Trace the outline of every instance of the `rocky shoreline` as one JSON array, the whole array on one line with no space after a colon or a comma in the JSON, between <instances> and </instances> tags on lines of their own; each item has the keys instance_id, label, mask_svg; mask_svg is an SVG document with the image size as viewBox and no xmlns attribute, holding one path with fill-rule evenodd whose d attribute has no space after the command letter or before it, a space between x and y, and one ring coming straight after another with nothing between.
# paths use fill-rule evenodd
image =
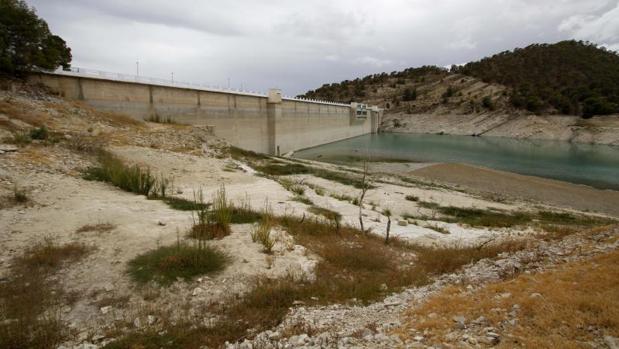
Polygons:
<instances>
[{"instance_id":1,"label":"rocky shoreline","mask_svg":"<svg viewBox=\"0 0 619 349\"><path fill-rule=\"evenodd\" d=\"M599 144L619 146L619 115L603 116L586 119L577 116L557 115L517 115L490 113L478 114L385 114L381 124L381 132L460 135L501 137L521 139L529 139L552 140L591 144Z\"/></svg>"}]
</instances>

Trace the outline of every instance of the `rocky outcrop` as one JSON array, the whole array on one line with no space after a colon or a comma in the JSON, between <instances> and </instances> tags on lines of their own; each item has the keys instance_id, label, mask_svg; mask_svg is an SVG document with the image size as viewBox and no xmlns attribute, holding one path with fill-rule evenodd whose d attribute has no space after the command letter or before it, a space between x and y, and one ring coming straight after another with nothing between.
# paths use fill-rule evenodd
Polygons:
<instances>
[{"instance_id":1,"label":"rocky outcrop","mask_svg":"<svg viewBox=\"0 0 619 349\"><path fill-rule=\"evenodd\" d=\"M488 113L484 114L387 114L383 117L381 128L382 132L437 134L504 137L522 139L538 139L566 141L580 143L619 145L619 115L603 116L587 119L575 116L557 115L548 115L544 116L512 114Z\"/></svg>"}]
</instances>

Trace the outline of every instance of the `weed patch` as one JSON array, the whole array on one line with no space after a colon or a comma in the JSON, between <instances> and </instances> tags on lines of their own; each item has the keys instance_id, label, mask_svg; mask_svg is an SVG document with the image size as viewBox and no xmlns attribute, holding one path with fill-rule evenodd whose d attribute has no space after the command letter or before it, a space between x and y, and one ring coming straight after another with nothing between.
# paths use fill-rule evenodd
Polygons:
<instances>
[{"instance_id":1,"label":"weed patch","mask_svg":"<svg viewBox=\"0 0 619 349\"><path fill-rule=\"evenodd\" d=\"M50 239L45 239L45 241L27 249L24 254L16 262L25 268L30 270L41 269L48 271L53 271L58 269L66 262L76 261L81 258L89 252L90 248L83 244L79 243L70 243L63 245L59 245L55 243Z\"/></svg>"},{"instance_id":2,"label":"weed patch","mask_svg":"<svg viewBox=\"0 0 619 349\"><path fill-rule=\"evenodd\" d=\"M167 331L175 334L174 344L193 342L218 348L226 341L234 342L277 325L297 300L312 305L352 302L371 302L403 287L426 284L431 276L446 272L451 272L464 265L483 258L491 258L501 252L514 250L520 247L499 244L492 246L487 245L472 248L434 249L410 246L393 238L387 245L381 237L367 234L348 226L335 227L328 219L287 216L273 216L267 211L262 214L263 219L252 233L253 240L260 243L260 235L271 239L266 232L270 232L272 226L278 226L294 237L295 241L319 257L315 270L315 281L300 280L290 277L277 280L258 279L249 292L241 299L233 299L216 310L224 316L212 327L199 327L189 331L180 331L176 327ZM135 334L125 338L123 343L140 344L145 347L152 338L143 334Z\"/></svg>"},{"instance_id":3,"label":"weed patch","mask_svg":"<svg viewBox=\"0 0 619 349\"><path fill-rule=\"evenodd\" d=\"M176 210L185 211L193 211L207 208L212 204L208 203L203 203L205 202L199 203L194 201L176 197L165 196L167 197L157 197L152 199L160 200L167 204L171 208Z\"/></svg>"},{"instance_id":4,"label":"weed patch","mask_svg":"<svg viewBox=\"0 0 619 349\"><path fill-rule=\"evenodd\" d=\"M263 247L263 252L268 254L272 254L272 249L275 243L275 241L271 238L270 234L273 227L273 220L271 216L267 210L258 225L256 225L251 233L251 237L253 242L259 242Z\"/></svg>"},{"instance_id":5,"label":"weed patch","mask_svg":"<svg viewBox=\"0 0 619 349\"><path fill-rule=\"evenodd\" d=\"M412 195L407 195L406 194L405 199L409 201L415 202L419 201L419 197Z\"/></svg>"},{"instance_id":6,"label":"weed patch","mask_svg":"<svg viewBox=\"0 0 619 349\"><path fill-rule=\"evenodd\" d=\"M110 223L101 223L97 224L88 224L81 227L76 230L76 233L94 232L101 233L106 233L111 231L116 228L116 226Z\"/></svg>"},{"instance_id":7,"label":"weed patch","mask_svg":"<svg viewBox=\"0 0 619 349\"><path fill-rule=\"evenodd\" d=\"M157 194L156 188L157 182L157 178L151 173L149 169L144 169L136 165L132 166L127 166L118 158L109 152L101 151L99 155L100 166L87 169L83 177L87 180L96 180L110 183L126 191L148 196L152 194Z\"/></svg>"},{"instance_id":8,"label":"weed patch","mask_svg":"<svg viewBox=\"0 0 619 349\"><path fill-rule=\"evenodd\" d=\"M534 221L536 221L543 225L553 224L554 225L565 225L591 227L590 226L610 224L616 221L610 219L581 215L577 215L561 212L542 211L536 212L511 212L489 209L464 208L449 206L440 206L439 204L420 201L418 205L427 209L433 210L445 216L445 221L456 222L472 226L493 227L509 227L528 224Z\"/></svg>"},{"instance_id":9,"label":"weed patch","mask_svg":"<svg viewBox=\"0 0 619 349\"><path fill-rule=\"evenodd\" d=\"M90 249L80 244L57 245L48 239L26 250L23 255L15 259L8 276L10 282L0 282L0 348L56 348L68 335L68 330L60 319L59 310L66 295L64 291L57 282L48 277L66 263L77 260L85 255Z\"/></svg>"},{"instance_id":10,"label":"weed patch","mask_svg":"<svg viewBox=\"0 0 619 349\"><path fill-rule=\"evenodd\" d=\"M188 280L196 276L217 272L223 270L229 260L228 256L217 249L202 245L191 246L182 244L175 244L177 245L160 247L154 250L142 254L130 261L128 271L130 276L137 282L142 284L151 281L155 281L164 285L168 285L174 282L178 278L182 278Z\"/></svg>"},{"instance_id":11,"label":"weed patch","mask_svg":"<svg viewBox=\"0 0 619 349\"><path fill-rule=\"evenodd\" d=\"M31 143L33 141L32 140L29 133L23 132L17 131L19 132L14 133L11 138L6 141L8 142L19 146L23 146Z\"/></svg>"},{"instance_id":12,"label":"weed patch","mask_svg":"<svg viewBox=\"0 0 619 349\"><path fill-rule=\"evenodd\" d=\"M264 154L258 153L251 151L232 146L228 147L228 151L231 157L236 160L243 160L251 162L259 160L266 160L271 158Z\"/></svg>"},{"instance_id":13,"label":"weed patch","mask_svg":"<svg viewBox=\"0 0 619 349\"><path fill-rule=\"evenodd\" d=\"M32 129L29 134L30 138L34 140L44 140L48 139L49 135L49 131L45 125L41 126L42 127Z\"/></svg>"},{"instance_id":14,"label":"weed patch","mask_svg":"<svg viewBox=\"0 0 619 349\"><path fill-rule=\"evenodd\" d=\"M13 199L16 203L21 204L26 203L30 200L27 194L26 190L15 185L13 189Z\"/></svg>"},{"instance_id":15,"label":"weed patch","mask_svg":"<svg viewBox=\"0 0 619 349\"><path fill-rule=\"evenodd\" d=\"M317 206L312 206L307 210L310 212L317 215L322 216L328 219L329 220L341 219L341 214L335 211L321 207Z\"/></svg>"},{"instance_id":16,"label":"weed patch","mask_svg":"<svg viewBox=\"0 0 619 349\"><path fill-rule=\"evenodd\" d=\"M300 164L287 164L283 165L275 164L270 163L265 165L255 167L256 170L268 175L277 176L289 175L300 174L306 174L311 172L310 168L304 165Z\"/></svg>"},{"instance_id":17,"label":"weed patch","mask_svg":"<svg viewBox=\"0 0 619 349\"><path fill-rule=\"evenodd\" d=\"M291 200L298 202L308 205L313 205L313 203L310 199L305 196L301 195L295 195L295 197Z\"/></svg>"}]
</instances>

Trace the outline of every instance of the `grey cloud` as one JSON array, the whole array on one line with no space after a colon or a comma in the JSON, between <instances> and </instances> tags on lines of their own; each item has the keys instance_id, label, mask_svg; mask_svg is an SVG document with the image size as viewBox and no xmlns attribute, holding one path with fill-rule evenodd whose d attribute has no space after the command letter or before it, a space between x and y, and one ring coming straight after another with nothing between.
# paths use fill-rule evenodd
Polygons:
<instances>
[{"instance_id":1,"label":"grey cloud","mask_svg":"<svg viewBox=\"0 0 619 349\"><path fill-rule=\"evenodd\" d=\"M222 85L230 79L232 86L264 91L271 87L281 87L286 94L294 95L320 86L324 83L356 78L364 75L428 64L443 66L475 60L490 54L538 42L552 42L573 38L593 41L619 50L619 8L616 0L420 0L319 0L302 2L283 0L229 0L224 2L209 0L134 0L130 2L118 0L25 0L37 7L40 15L47 20L53 30L66 39L73 50L74 65L124 73L134 73L139 58L141 74L167 78L174 72L176 79Z\"/></svg>"}]
</instances>

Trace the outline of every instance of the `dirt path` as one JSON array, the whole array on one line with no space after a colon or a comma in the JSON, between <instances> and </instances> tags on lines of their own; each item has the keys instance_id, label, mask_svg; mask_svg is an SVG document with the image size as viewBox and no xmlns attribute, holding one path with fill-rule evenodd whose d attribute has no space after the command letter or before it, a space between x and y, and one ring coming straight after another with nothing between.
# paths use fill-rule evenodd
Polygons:
<instances>
[{"instance_id":1,"label":"dirt path","mask_svg":"<svg viewBox=\"0 0 619 349\"><path fill-rule=\"evenodd\" d=\"M409 172L410 174L427 179L458 185L482 194L502 193L506 196L517 199L522 199L548 205L570 208L583 211L591 211L619 217L619 192L611 190L601 190L583 185L578 185L555 180L523 175L460 164L438 164Z\"/></svg>"}]
</instances>

